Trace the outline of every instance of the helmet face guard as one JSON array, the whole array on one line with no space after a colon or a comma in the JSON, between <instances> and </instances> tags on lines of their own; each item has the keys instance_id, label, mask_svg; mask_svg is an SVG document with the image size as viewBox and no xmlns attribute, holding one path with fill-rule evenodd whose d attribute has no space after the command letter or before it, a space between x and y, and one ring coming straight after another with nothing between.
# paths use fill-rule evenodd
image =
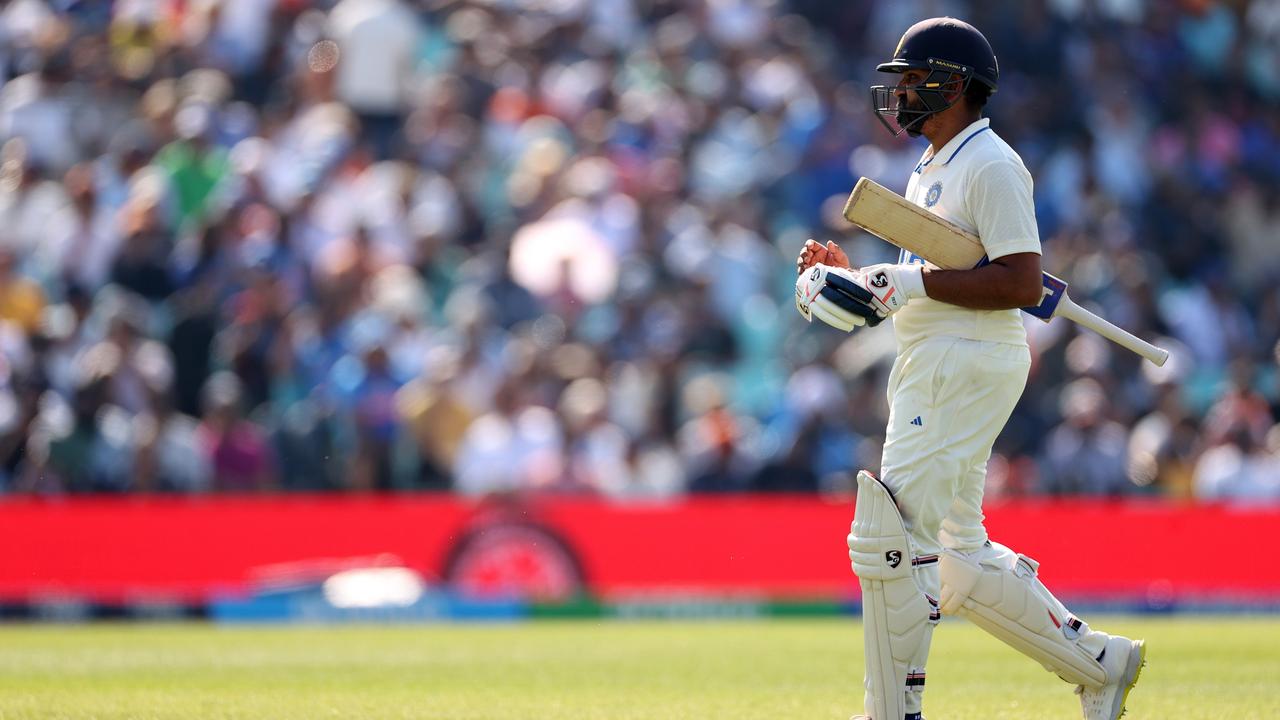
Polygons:
<instances>
[{"instance_id":1,"label":"helmet face guard","mask_svg":"<svg viewBox=\"0 0 1280 720\"><path fill-rule=\"evenodd\" d=\"M887 71L892 72L902 72L913 69L930 70L923 81L913 86L879 85L871 87L872 107L878 119L895 138L905 132L914 138L922 134L922 125L927 118L950 108L963 96L973 78L973 73L953 63L931 59L924 65L902 64ZM919 107L907 108L905 94L907 90L913 91L919 99ZM948 100L947 95L954 93L954 97Z\"/></svg>"}]
</instances>

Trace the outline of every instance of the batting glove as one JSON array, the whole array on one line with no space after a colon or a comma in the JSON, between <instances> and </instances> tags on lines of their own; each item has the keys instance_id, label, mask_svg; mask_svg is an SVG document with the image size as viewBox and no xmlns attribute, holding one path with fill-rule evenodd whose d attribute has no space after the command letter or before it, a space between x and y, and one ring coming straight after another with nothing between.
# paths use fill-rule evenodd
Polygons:
<instances>
[{"instance_id":1,"label":"batting glove","mask_svg":"<svg viewBox=\"0 0 1280 720\"><path fill-rule=\"evenodd\" d=\"M861 268L856 274L858 285L871 295L870 305L881 319L888 317L907 305L910 299L927 297L923 279L923 266L918 264L877 264Z\"/></svg>"},{"instance_id":2,"label":"batting glove","mask_svg":"<svg viewBox=\"0 0 1280 720\"><path fill-rule=\"evenodd\" d=\"M831 326L846 332L863 325L877 326L883 319L873 306L873 295L861 285L855 271L821 264L817 264L799 275L796 285L796 308L806 320L811 322L814 317Z\"/></svg>"}]
</instances>

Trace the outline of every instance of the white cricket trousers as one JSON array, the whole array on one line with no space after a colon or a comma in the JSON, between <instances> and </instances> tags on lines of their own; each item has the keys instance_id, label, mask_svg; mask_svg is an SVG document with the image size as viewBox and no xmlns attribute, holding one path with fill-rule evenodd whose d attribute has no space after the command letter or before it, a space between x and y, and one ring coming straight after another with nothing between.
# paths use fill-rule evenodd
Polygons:
<instances>
[{"instance_id":1,"label":"white cricket trousers","mask_svg":"<svg viewBox=\"0 0 1280 720\"><path fill-rule=\"evenodd\" d=\"M1013 553L1005 547L984 548L988 539L981 508L987 464L994 441L1008 420L1025 387L1031 358L1027 346L934 336L901 350L892 370L888 386L890 412L880 478L891 491L905 523L916 557L936 555L944 548L970 553L977 551ZM925 664L929 648L927 640L911 664L921 684L905 689L905 707L909 718L921 712ZM923 563L913 571L921 590L936 601L940 596L939 563ZM1109 636L1081 625L1079 645L1095 656L1101 653ZM1060 617L1069 613L1051 594L1048 599Z\"/></svg>"},{"instance_id":2,"label":"white cricket trousers","mask_svg":"<svg viewBox=\"0 0 1280 720\"><path fill-rule=\"evenodd\" d=\"M1030 350L1025 346L948 337L927 338L901 350L892 369L887 388L890 410L880 476L895 497L917 555L933 555L944 547L964 551L977 550L988 540L981 508L987 464L994 441L1009 418L1024 389L1030 365ZM929 593L937 599L936 572L930 572Z\"/></svg>"},{"instance_id":3,"label":"white cricket trousers","mask_svg":"<svg viewBox=\"0 0 1280 720\"><path fill-rule=\"evenodd\" d=\"M887 383L890 411L880 476L895 498L911 541L914 556L937 556L943 547L964 551L978 550L988 540L981 509L987 464L994 441L1009 418L1025 386L1030 364L1029 348L1022 346L949 337L931 337L900 350ZM921 685L905 690L906 717L918 717L922 707L923 673L928 651L927 641L910 666L920 673ZM920 588L936 603L940 595L939 565L934 561L914 569Z\"/></svg>"}]
</instances>

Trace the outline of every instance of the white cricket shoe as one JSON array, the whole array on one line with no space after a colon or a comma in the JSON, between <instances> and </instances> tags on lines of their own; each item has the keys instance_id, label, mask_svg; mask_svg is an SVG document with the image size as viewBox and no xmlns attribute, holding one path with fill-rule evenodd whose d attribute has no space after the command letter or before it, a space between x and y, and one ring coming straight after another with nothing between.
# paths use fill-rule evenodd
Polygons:
<instances>
[{"instance_id":1,"label":"white cricket shoe","mask_svg":"<svg viewBox=\"0 0 1280 720\"><path fill-rule=\"evenodd\" d=\"M1107 674L1108 684L1098 688L1077 686L1076 692L1080 697L1084 719L1089 720L1116 720L1124 715L1127 696L1134 686L1145 663L1145 641L1115 636L1108 640L1101 662Z\"/></svg>"}]
</instances>

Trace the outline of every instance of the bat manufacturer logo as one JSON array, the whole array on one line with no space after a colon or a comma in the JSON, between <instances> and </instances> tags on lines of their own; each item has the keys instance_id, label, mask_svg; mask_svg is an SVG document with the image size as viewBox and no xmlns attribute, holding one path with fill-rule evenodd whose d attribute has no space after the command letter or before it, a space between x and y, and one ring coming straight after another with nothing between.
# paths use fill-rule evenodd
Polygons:
<instances>
[{"instance_id":1,"label":"bat manufacturer logo","mask_svg":"<svg viewBox=\"0 0 1280 720\"><path fill-rule=\"evenodd\" d=\"M897 550L886 551L885 556L886 560L891 568L897 568L900 564L902 560L902 552Z\"/></svg>"},{"instance_id":2,"label":"bat manufacturer logo","mask_svg":"<svg viewBox=\"0 0 1280 720\"><path fill-rule=\"evenodd\" d=\"M883 288L887 286L889 282L888 278L884 272L880 272L871 278L870 283L873 286L877 288Z\"/></svg>"}]
</instances>

